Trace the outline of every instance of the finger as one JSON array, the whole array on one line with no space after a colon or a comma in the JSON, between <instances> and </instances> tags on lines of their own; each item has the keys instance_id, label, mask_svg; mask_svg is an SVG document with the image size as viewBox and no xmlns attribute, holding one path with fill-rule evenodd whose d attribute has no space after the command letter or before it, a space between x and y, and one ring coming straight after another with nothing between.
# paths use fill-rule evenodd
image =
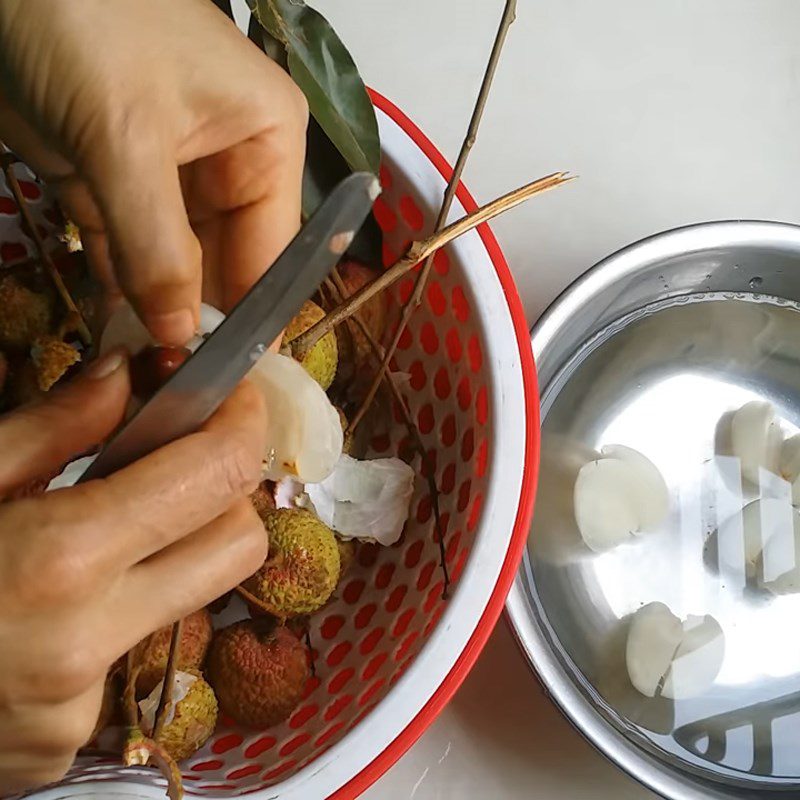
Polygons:
<instances>
[{"instance_id":1,"label":"finger","mask_svg":"<svg viewBox=\"0 0 800 800\"><path fill-rule=\"evenodd\" d=\"M93 730L99 714L103 691L103 681L99 681L77 696L61 703L45 703L37 705L23 705L5 710L0 720L0 796L24 791L59 781L69 769L79 748L83 746Z\"/></svg>"},{"instance_id":2,"label":"finger","mask_svg":"<svg viewBox=\"0 0 800 800\"><path fill-rule=\"evenodd\" d=\"M186 214L175 158L148 145L149 137L138 133L133 140L128 139L124 148L114 145L99 145L85 166L94 196L103 214L118 283L156 340L166 345L183 345L193 336L198 322L201 288L201 251Z\"/></svg>"},{"instance_id":3,"label":"finger","mask_svg":"<svg viewBox=\"0 0 800 800\"><path fill-rule=\"evenodd\" d=\"M113 270L103 216L86 182L73 175L55 183L60 203L69 217L80 229L81 239L89 264L95 276L99 280L106 292L119 293L119 288Z\"/></svg>"},{"instance_id":4,"label":"finger","mask_svg":"<svg viewBox=\"0 0 800 800\"><path fill-rule=\"evenodd\" d=\"M219 286L223 311L229 311L272 264L289 243L299 228L301 216L301 191L305 147L304 124L296 121L274 126L246 140L191 165L191 180L187 182L187 198L193 225L200 239L203 251L206 290L214 283L215 292Z\"/></svg>"},{"instance_id":5,"label":"finger","mask_svg":"<svg viewBox=\"0 0 800 800\"><path fill-rule=\"evenodd\" d=\"M77 695L61 702L24 703L5 709L0 722L0 754L11 751L31 757L52 758L60 756L68 758L85 744L93 731L99 716L105 682L105 678L97 681Z\"/></svg>"},{"instance_id":6,"label":"finger","mask_svg":"<svg viewBox=\"0 0 800 800\"><path fill-rule=\"evenodd\" d=\"M268 552L268 538L263 525L249 500L242 500L215 521L133 568L126 577L120 588L120 609L114 609L114 614L130 613L130 597L148 598L147 608L151 613L146 620L141 614L127 626L125 632L129 637L130 646L153 630L165 626L207 604L250 576L263 564Z\"/></svg>"},{"instance_id":7,"label":"finger","mask_svg":"<svg viewBox=\"0 0 800 800\"><path fill-rule=\"evenodd\" d=\"M21 158L42 178L48 180L70 174L73 170L69 162L49 145L38 132L8 101L0 89L0 139L4 144Z\"/></svg>"},{"instance_id":8,"label":"finger","mask_svg":"<svg viewBox=\"0 0 800 800\"><path fill-rule=\"evenodd\" d=\"M266 430L266 414L262 397L249 383L239 387L201 431L167 446L102 481L94 481L64 491L58 508L50 511L50 519L71 520L70 547L91 563L85 568L99 571L120 569L143 560L222 515L233 503L255 490L260 480ZM125 535L109 536L109 530L116 530Z\"/></svg>"},{"instance_id":9,"label":"finger","mask_svg":"<svg viewBox=\"0 0 800 800\"><path fill-rule=\"evenodd\" d=\"M22 408L0 419L0 452L4 454L0 462L0 494L61 467L72 458L103 441L121 421L130 391L126 357L123 351L114 350L95 363L76 381L53 391L42 402Z\"/></svg>"}]
</instances>

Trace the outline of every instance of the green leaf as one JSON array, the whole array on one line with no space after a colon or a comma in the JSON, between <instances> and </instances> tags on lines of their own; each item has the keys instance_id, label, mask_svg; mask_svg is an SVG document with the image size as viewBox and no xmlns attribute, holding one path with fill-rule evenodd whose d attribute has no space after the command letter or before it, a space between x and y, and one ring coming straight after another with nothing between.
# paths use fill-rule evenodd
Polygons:
<instances>
[{"instance_id":1,"label":"green leaf","mask_svg":"<svg viewBox=\"0 0 800 800\"><path fill-rule=\"evenodd\" d=\"M248 37L252 41L272 60L288 72L288 60L286 48L279 40L274 37L259 23L254 14L251 14L248 29Z\"/></svg>"},{"instance_id":2,"label":"green leaf","mask_svg":"<svg viewBox=\"0 0 800 800\"><path fill-rule=\"evenodd\" d=\"M314 212L340 181L352 173L347 163L316 121L312 118L309 122L307 144L307 153L303 180L302 203L303 216L307 218ZM349 256L374 267L380 267L382 263L382 233L373 215L369 215L347 250Z\"/></svg>"},{"instance_id":3,"label":"green leaf","mask_svg":"<svg viewBox=\"0 0 800 800\"><path fill-rule=\"evenodd\" d=\"M324 17L300 0L247 0L251 10L268 33L284 45L288 53L288 67L290 74L307 98L310 112L352 170L378 173L380 158L380 142L374 109L353 59L336 33Z\"/></svg>"}]
</instances>

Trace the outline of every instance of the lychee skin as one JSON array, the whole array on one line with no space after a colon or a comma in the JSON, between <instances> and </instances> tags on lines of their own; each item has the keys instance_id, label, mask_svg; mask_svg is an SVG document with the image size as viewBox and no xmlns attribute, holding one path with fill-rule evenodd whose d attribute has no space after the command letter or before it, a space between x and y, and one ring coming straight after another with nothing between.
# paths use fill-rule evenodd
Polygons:
<instances>
[{"instance_id":1,"label":"lychee skin","mask_svg":"<svg viewBox=\"0 0 800 800\"><path fill-rule=\"evenodd\" d=\"M336 542L340 560L340 568L339 583L349 570L355 559L355 552L356 546L354 540L343 540L337 537Z\"/></svg>"},{"instance_id":2,"label":"lychee skin","mask_svg":"<svg viewBox=\"0 0 800 800\"><path fill-rule=\"evenodd\" d=\"M41 336L34 340L31 350L31 359L36 369L37 380L39 388L45 392L49 391L65 374L69 369L82 359L76 348L54 336Z\"/></svg>"},{"instance_id":3,"label":"lychee skin","mask_svg":"<svg viewBox=\"0 0 800 800\"><path fill-rule=\"evenodd\" d=\"M337 326L336 331L340 368L340 379L348 383L354 380L356 385L350 387L351 393L357 396L365 381L371 381L374 373L372 348L359 326L355 324ZM356 313L377 344L382 344L386 334L388 316L387 299L384 293L379 293L362 305ZM370 268L355 261L349 260L341 263L338 269L348 297L354 294L377 277L378 273Z\"/></svg>"},{"instance_id":4,"label":"lychee skin","mask_svg":"<svg viewBox=\"0 0 800 800\"><path fill-rule=\"evenodd\" d=\"M272 621L258 620L247 620L236 623L218 633L212 645L208 662L209 679L214 687L222 710L242 725L261 729L270 727L286 720L300 703L310 672L307 650L301 641L284 627L273 627Z\"/></svg>"},{"instance_id":5,"label":"lychee skin","mask_svg":"<svg viewBox=\"0 0 800 800\"><path fill-rule=\"evenodd\" d=\"M306 370L320 385L326 391L331 385L335 377L338 365L338 351L337 338L334 332L330 331L321 338L300 362ZM307 301L298 314L290 323L284 335L284 343L288 343L326 316L324 310L318 305L312 301Z\"/></svg>"},{"instance_id":6,"label":"lychee skin","mask_svg":"<svg viewBox=\"0 0 800 800\"><path fill-rule=\"evenodd\" d=\"M187 672L201 669L209 648L213 633L212 619L208 610L203 608L187 616L183 622L177 670ZM167 626L154 633L148 644L146 640L138 646L136 664L142 667L137 683L137 696L146 697L163 678L165 674L170 645L172 626Z\"/></svg>"},{"instance_id":7,"label":"lychee skin","mask_svg":"<svg viewBox=\"0 0 800 800\"><path fill-rule=\"evenodd\" d=\"M45 294L32 291L11 275L0 280L0 335L0 347L11 350L23 350L30 346L34 339L48 333L52 322L52 307L51 298Z\"/></svg>"},{"instance_id":8,"label":"lychee skin","mask_svg":"<svg viewBox=\"0 0 800 800\"><path fill-rule=\"evenodd\" d=\"M269 484L266 481L261 483L257 489L250 495L250 499L259 517L263 519L266 514L276 508L275 503L274 496Z\"/></svg>"},{"instance_id":9,"label":"lychee skin","mask_svg":"<svg viewBox=\"0 0 800 800\"><path fill-rule=\"evenodd\" d=\"M187 695L175 706L173 719L164 727L159 742L176 762L182 761L194 755L206 742L214 732L218 715L218 703L213 689L199 673L188 670L199 677L189 689Z\"/></svg>"},{"instance_id":10,"label":"lychee skin","mask_svg":"<svg viewBox=\"0 0 800 800\"><path fill-rule=\"evenodd\" d=\"M340 573L340 558L334 533L312 513L303 509L283 509L267 512L262 519L269 538L269 555L263 566L243 586L261 601L270 613L282 620L300 615L313 613L326 603L335 589Z\"/></svg>"}]
</instances>

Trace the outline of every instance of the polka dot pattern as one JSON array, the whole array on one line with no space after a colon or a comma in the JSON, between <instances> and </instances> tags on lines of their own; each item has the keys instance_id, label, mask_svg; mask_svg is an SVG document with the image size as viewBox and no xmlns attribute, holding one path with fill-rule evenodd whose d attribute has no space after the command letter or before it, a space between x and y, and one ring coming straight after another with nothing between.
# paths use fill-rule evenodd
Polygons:
<instances>
[{"instance_id":1,"label":"polka dot pattern","mask_svg":"<svg viewBox=\"0 0 800 800\"><path fill-rule=\"evenodd\" d=\"M371 456L408 458L419 475L410 507L410 521L396 546L358 545L354 562L325 609L313 617L309 634L313 647L315 676L308 681L303 700L287 721L266 731L251 731L225 719L214 738L182 768L193 796L235 797L279 784L338 742L380 704L389 690L412 666L447 609L433 503L426 477L431 476L438 489L445 562L455 585L469 563L469 556L482 515L490 469L494 394L487 378L490 351L473 311L480 305L463 281L461 267L451 247L437 252L421 304L402 333L391 369L407 377L399 384L406 408L418 426L427 454L423 462L417 455L397 405L383 430L375 430L369 443ZM393 264L413 240L432 228L437 210L423 206L404 173L391 164L384 164L379 175L384 192L374 205L374 216L384 234L383 264ZM20 232L17 208L0 186L0 263L32 256L32 243ZM61 221L31 176L23 170L24 191L30 194L37 224L50 235ZM78 781L89 769L116 776L116 762L102 764L89 755L79 761L66 781ZM411 298L419 270L398 281L388 293L394 310Z\"/></svg>"}]
</instances>

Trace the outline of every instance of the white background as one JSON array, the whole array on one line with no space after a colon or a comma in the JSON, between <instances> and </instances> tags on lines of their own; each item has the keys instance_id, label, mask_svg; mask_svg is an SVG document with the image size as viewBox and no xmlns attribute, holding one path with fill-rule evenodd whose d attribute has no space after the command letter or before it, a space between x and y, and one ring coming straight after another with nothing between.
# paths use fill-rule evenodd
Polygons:
<instances>
[{"instance_id":1,"label":"white background","mask_svg":"<svg viewBox=\"0 0 800 800\"><path fill-rule=\"evenodd\" d=\"M532 322L567 283L603 256L643 236L681 224L719 218L760 218L800 222L800 2L791 0L519 0L518 19L512 29L478 141L464 177L480 203L535 177L563 169L579 174L581 180L529 203L493 224ZM651 796L602 761L552 708L527 670L502 622L477 666L450 706L408 755L364 796L370 800L441 800L485 797L500 800L642 800ZM502 0L308 0L332 21L355 57L367 82L398 104L453 161L458 151L503 5Z\"/></svg>"}]
</instances>

